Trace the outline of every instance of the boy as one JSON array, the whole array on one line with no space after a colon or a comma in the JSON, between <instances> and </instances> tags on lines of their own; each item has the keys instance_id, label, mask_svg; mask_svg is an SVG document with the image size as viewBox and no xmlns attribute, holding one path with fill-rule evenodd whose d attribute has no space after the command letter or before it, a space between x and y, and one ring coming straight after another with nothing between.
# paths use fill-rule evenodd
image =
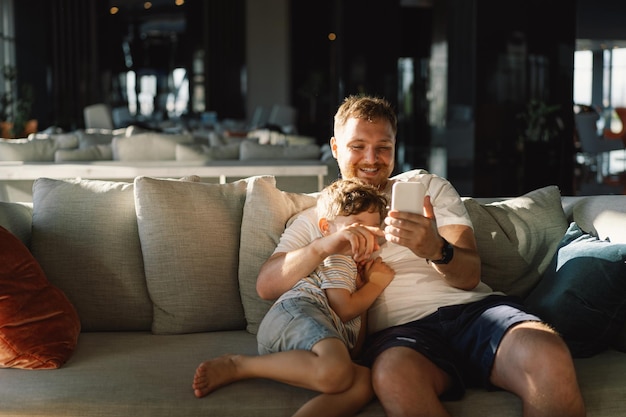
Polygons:
<instances>
[{"instance_id":1,"label":"boy","mask_svg":"<svg viewBox=\"0 0 626 417\"><path fill-rule=\"evenodd\" d=\"M304 404L294 416L352 416L373 398L369 369L352 363L350 351L358 348L360 329L364 328L361 317L393 278L395 272L378 258L357 264L350 255L357 252L363 243L353 231L357 227L367 226L379 228L386 215L387 199L378 189L357 179L335 181L321 192L316 206L319 236L340 235L351 244L347 254L325 254L323 262L307 277L300 280L276 301L261 323L257 337L261 356L228 355L204 362L197 369L193 385L195 396L201 397L222 386L243 379L263 377L323 393Z\"/></svg>"}]
</instances>

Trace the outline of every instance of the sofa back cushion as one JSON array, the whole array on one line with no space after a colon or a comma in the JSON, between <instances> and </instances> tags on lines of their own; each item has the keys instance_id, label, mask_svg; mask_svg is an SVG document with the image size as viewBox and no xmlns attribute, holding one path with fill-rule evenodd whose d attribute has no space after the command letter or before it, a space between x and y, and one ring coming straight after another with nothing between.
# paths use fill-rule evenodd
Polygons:
<instances>
[{"instance_id":1,"label":"sofa back cushion","mask_svg":"<svg viewBox=\"0 0 626 417\"><path fill-rule=\"evenodd\" d=\"M176 160L176 145L180 143L193 143L193 136L189 134L169 134L149 132L150 133L142 133L127 137L118 136L113 138L112 143L113 159L121 161L145 161Z\"/></svg>"},{"instance_id":2,"label":"sofa back cushion","mask_svg":"<svg viewBox=\"0 0 626 417\"><path fill-rule=\"evenodd\" d=\"M90 180L56 180L43 178L35 181L33 188L33 223L31 247L33 253L45 272L50 282L64 292L78 311L83 331L149 330L152 322L152 306L146 286L134 204L133 184Z\"/></svg>"},{"instance_id":3,"label":"sofa back cushion","mask_svg":"<svg viewBox=\"0 0 626 417\"><path fill-rule=\"evenodd\" d=\"M316 201L315 194L304 194L284 192L276 188L274 177L252 177L248 184L247 194L243 212L243 216L241 228L241 242L239 256L239 285L247 323L247 330L251 333L256 334L260 323L272 303L259 297L256 291L256 281L260 268L273 252L290 218L299 213L303 210L314 205Z\"/></svg>"},{"instance_id":4,"label":"sofa back cushion","mask_svg":"<svg viewBox=\"0 0 626 417\"><path fill-rule=\"evenodd\" d=\"M54 154L58 147L57 143L52 139L46 139L0 139L0 161L14 161L37 162L50 162L54 161Z\"/></svg>"},{"instance_id":5,"label":"sofa back cushion","mask_svg":"<svg viewBox=\"0 0 626 417\"><path fill-rule=\"evenodd\" d=\"M67 149L58 149L55 153L55 162L58 163L68 162L87 161L112 160L112 149L111 145L95 145L87 148Z\"/></svg>"},{"instance_id":6,"label":"sofa back cushion","mask_svg":"<svg viewBox=\"0 0 626 417\"><path fill-rule=\"evenodd\" d=\"M548 186L528 193L522 196L489 204L482 204L472 199L468 199L464 202L473 223L477 244L481 259L482 280L494 290L524 298L537 283L548 266L557 247L568 225L561 203L560 190L555 186Z\"/></svg>"},{"instance_id":7,"label":"sofa back cushion","mask_svg":"<svg viewBox=\"0 0 626 417\"><path fill-rule=\"evenodd\" d=\"M314 144L292 145L282 145L260 144L253 140L246 140L241 142L240 146L239 155L239 160L263 160L286 159L292 160L307 159L319 159L321 155L320 145Z\"/></svg>"},{"instance_id":8,"label":"sofa back cushion","mask_svg":"<svg viewBox=\"0 0 626 417\"><path fill-rule=\"evenodd\" d=\"M148 289L154 306L154 317L152 331L157 334L172 334L241 329L246 327L237 279L241 221L246 191L246 179L226 184L215 184L162 180L146 177L137 177L135 181L135 202Z\"/></svg>"},{"instance_id":9,"label":"sofa back cushion","mask_svg":"<svg viewBox=\"0 0 626 417\"><path fill-rule=\"evenodd\" d=\"M602 240L609 240L614 243L626 244L626 206L625 202L626 198L622 195L606 195L599 197L590 197L582 198L573 205L572 219L579 225L582 230L598 237Z\"/></svg>"}]
</instances>

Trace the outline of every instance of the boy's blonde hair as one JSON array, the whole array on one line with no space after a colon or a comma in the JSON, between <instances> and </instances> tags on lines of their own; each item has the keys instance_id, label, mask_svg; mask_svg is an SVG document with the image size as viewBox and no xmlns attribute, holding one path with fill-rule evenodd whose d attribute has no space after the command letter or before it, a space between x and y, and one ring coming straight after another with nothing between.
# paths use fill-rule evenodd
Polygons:
<instances>
[{"instance_id":1,"label":"boy's blonde hair","mask_svg":"<svg viewBox=\"0 0 626 417\"><path fill-rule=\"evenodd\" d=\"M395 136L397 132L397 117L394 110L389 102L382 98L358 95L351 95L346 98L340 106L334 118L334 126L335 136L337 136L337 132L342 129L350 118L364 119L370 121L386 120L390 125Z\"/></svg>"},{"instance_id":2,"label":"boy's blonde hair","mask_svg":"<svg viewBox=\"0 0 626 417\"><path fill-rule=\"evenodd\" d=\"M355 178L353 179L339 179L323 189L317 199L317 212L319 217L332 221L338 216L347 216L357 214L364 212L379 212L381 221L386 217L388 202L386 195L381 192L375 187Z\"/></svg>"}]
</instances>

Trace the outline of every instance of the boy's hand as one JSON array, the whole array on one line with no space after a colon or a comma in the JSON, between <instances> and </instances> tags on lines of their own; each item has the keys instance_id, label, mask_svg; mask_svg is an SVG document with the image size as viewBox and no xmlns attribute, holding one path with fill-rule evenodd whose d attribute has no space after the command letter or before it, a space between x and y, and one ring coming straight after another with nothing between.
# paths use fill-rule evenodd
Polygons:
<instances>
[{"instance_id":1,"label":"boy's hand","mask_svg":"<svg viewBox=\"0 0 626 417\"><path fill-rule=\"evenodd\" d=\"M377 257L376 259L366 262L361 265L360 271L364 282L372 283L382 288L386 288L393 279L395 275L395 271L387 264L383 262L381 257Z\"/></svg>"},{"instance_id":2,"label":"boy's hand","mask_svg":"<svg viewBox=\"0 0 626 417\"><path fill-rule=\"evenodd\" d=\"M328 254L337 253L352 256L355 262L360 263L369 260L372 254L381 248L378 242L378 237L384 237L384 232L379 228L355 223L327 236L323 238L324 252Z\"/></svg>"}]
</instances>

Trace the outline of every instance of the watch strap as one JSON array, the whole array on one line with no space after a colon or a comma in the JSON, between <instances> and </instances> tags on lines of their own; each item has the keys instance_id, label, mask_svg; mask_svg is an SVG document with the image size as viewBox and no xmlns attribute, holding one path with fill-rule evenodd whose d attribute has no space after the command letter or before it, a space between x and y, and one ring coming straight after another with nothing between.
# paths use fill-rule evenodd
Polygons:
<instances>
[{"instance_id":1,"label":"watch strap","mask_svg":"<svg viewBox=\"0 0 626 417\"><path fill-rule=\"evenodd\" d=\"M432 263L440 265L443 264L448 264L452 259L454 255L454 248L446 239L442 237L444 244L442 248L442 255L441 259L437 260L430 260Z\"/></svg>"}]
</instances>

